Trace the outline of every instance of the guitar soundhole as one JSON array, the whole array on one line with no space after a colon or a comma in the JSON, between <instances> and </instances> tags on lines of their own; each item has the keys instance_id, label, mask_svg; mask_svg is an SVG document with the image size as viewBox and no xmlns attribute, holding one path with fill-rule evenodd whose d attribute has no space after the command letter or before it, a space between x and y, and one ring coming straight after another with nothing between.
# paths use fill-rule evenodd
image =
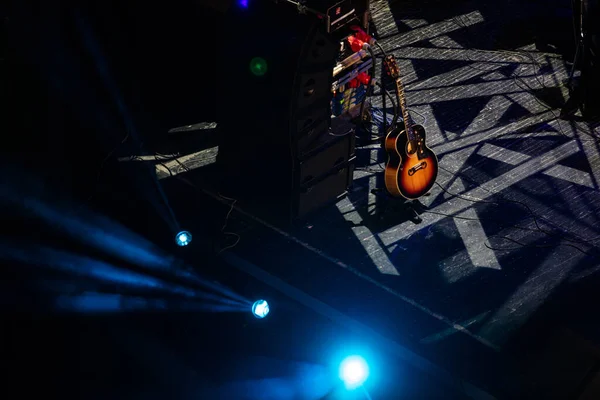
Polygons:
<instances>
[{"instance_id":1,"label":"guitar soundhole","mask_svg":"<svg viewBox=\"0 0 600 400\"><path fill-rule=\"evenodd\" d=\"M407 141L406 151L408 155L412 155L416 153L417 149L417 147L415 143L411 141L409 141L408 143Z\"/></svg>"},{"instance_id":2,"label":"guitar soundhole","mask_svg":"<svg viewBox=\"0 0 600 400\"><path fill-rule=\"evenodd\" d=\"M311 78L305 83L304 88L304 96L307 97L308 97L313 95L315 91L314 87L315 83L315 80Z\"/></svg>"}]
</instances>

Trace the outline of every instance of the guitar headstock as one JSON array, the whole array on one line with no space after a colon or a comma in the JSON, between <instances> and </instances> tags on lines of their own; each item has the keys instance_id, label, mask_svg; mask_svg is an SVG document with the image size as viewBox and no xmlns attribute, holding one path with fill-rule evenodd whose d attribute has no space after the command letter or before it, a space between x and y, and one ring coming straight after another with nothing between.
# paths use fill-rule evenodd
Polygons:
<instances>
[{"instance_id":1,"label":"guitar headstock","mask_svg":"<svg viewBox=\"0 0 600 400\"><path fill-rule=\"evenodd\" d=\"M384 63L387 74L394 79L399 79L400 77L400 72L396 61L394 56L390 54L391 55L387 55L384 59Z\"/></svg>"}]
</instances>

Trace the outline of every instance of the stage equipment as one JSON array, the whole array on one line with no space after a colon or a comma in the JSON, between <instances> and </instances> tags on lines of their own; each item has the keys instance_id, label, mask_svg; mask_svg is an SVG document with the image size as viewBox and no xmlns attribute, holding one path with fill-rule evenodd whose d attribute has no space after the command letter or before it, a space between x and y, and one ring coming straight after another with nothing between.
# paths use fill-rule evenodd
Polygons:
<instances>
[{"instance_id":1,"label":"stage equipment","mask_svg":"<svg viewBox=\"0 0 600 400\"><path fill-rule=\"evenodd\" d=\"M578 66L581 72L580 84L572 92L571 98L565 107L571 109L580 108L583 116L587 119L600 115L600 73L600 8L598 0L572 0L574 32L577 44L574 61L569 78L569 85Z\"/></svg>"},{"instance_id":2,"label":"stage equipment","mask_svg":"<svg viewBox=\"0 0 600 400\"><path fill-rule=\"evenodd\" d=\"M419 198L429 192L437 179L438 169L438 161L436 156L426 144L426 133L424 127L414 123L407 108L404 89L396 61L392 55L387 55L384 60L386 71L395 82L395 89L397 101L403 118L404 126L397 125L397 120L393 121L385 140L385 149L388 155L388 159L385 169L385 187L392 196L403 197L410 200Z\"/></svg>"},{"instance_id":3,"label":"stage equipment","mask_svg":"<svg viewBox=\"0 0 600 400\"><path fill-rule=\"evenodd\" d=\"M370 36L358 26L352 26L353 33L340 42L340 54L333 72L334 80L332 87L332 115L357 122L362 119L366 119L370 111L370 103L368 97L369 92L373 83L374 69L374 62L369 51L365 50L365 41L359 39L371 40Z\"/></svg>"},{"instance_id":4,"label":"stage equipment","mask_svg":"<svg viewBox=\"0 0 600 400\"><path fill-rule=\"evenodd\" d=\"M254 302L252 306L252 312L255 317L261 319L265 317L266 317L269 312L269 306L267 301L262 299Z\"/></svg>"},{"instance_id":5,"label":"stage equipment","mask_svg":"<svg viewBox=\"0 0 600 400\"><path fill-rule=\"evenodd\" d=\"M290 6L294 6L300 13L313 15L320 19L323 23L327 33L331 33L351 25L358 25L367 30L369 23L369 16L370 0L275 0L271 0L283 5Z\"/></svg>"},{"instance_id":6,"label":"stage equipment","mask_svg":"<svg viewBox=\"0 0 600 400\"><path fill-rule=\"evenodd\" d=\"M175 241L178 246L186 246L191 242L192 238L192 236L190 232L186 231L182 231L178 233L177 233L175 237Z\"/></svg>"},{"instance_id":7,"label":"stage equipment","mask_svg":"<svg viewBox=\"0 0 600 400\"><path fill-rule=\"evenodd\" d=\"M369 368L366 362L362 357L354 355L346 358L341 362L339 374L347 389L354 389L360 387L365 382L369 375Z\"/></svg>"},{"instance_id":8,"label":"stage equipment","mask_svg":"<svg viewBox=\"0 0 600 400\"><path fill-rule=\"evenodd\" d=\"M361 23L364 16L357 11L361 8L353 2L344 1L325 6L327 2L301 2L256 0L243 9L231 8L223 35L222 53L218 56L221 88L218 103L220 114L218 124L220 138L217 164L221 173L220 190L222 194L238 200L240 205L268 219L274 217L277 221L290 222L303 217L344 196L351 184L354 164L355 125L347 119L332 118L332 92L334 70L338 65L341 43L354 33L347 23ZM362 66L359 59L347 66L353 68L360 67L353 77L346 75L347 67L336 70L340 77L348 78L346 86L361 73L369 69L369 65ZM355 105L365 97L357 94L352 101ZM355 88L364 94L363 82ZM364 73L359 78L366 82ZM342 109L340 115L350 110Z\"/></svg>"}]
</instances>

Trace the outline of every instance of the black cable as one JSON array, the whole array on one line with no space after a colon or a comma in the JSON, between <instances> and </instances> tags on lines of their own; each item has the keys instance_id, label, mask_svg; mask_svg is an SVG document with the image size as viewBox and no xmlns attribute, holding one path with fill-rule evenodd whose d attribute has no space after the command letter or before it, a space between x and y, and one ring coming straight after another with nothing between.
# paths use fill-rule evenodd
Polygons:
<instances>
[{"instance_id":1,"label":"black cable","mask_svg":"<svg viewBox=\"0 0 600 400\"><path fill-rule=\"evenodd\" d=\"M171 177L173 177L174 176L170 168L163 163L163 162L159 160L156 154L154 156L156 162L164 168L166 169L170 176Z\"/></svg>"},{"instance_id":2,"label":"black cable","mask_svg":"<svg viewBox=\"0 0 600 400\"><path fill-rule=\"evenodd\" d=\"M581 238L577 239L571 239L555 233L547 231L540 226L538 220L539 216L533 212L533 211L526 203L516 200L503 198L502 202L511 202L519 205L525 208L535 225L536 229L520 227L516 225L512 225L511 227L523 230L527 230L536 231L557 239L578 244L583 243L594 247L598 246L594 242L600 239L600 237L591 238L585 239ZM497 201L491 201L480 199L466 197L450 192L437 182L435 182L443 191L455 197L476 203L484 203L500 205L501 203ZM425 210L428 212L455 218L454 216L441 213L433 212ZM569 234L575 236L572 232L562 230L562 234ZM484 189L489 193L499 195L488 190ZM442 167L445 171L451 172L446 169ZM466 219L469 217L462 217L462 219ZM477 220L482 220L481 218L477 218ZM490 221L494 219L486 219Z\"/></svg>"},{"instance_id":3,"label":"black cable","mask_svg":"<svg viewBox=\"0 0 600 400\"><path fill-rule=\"evenodd\" d=\"M511 247L507 248L505 247L501 248L493 247L484 242L484 245L488 248L495 251L507 251L518 250L524 248L554 248L560 246L564 246L573 248L584 254L594 258L600 258L600 257L594 254L584 250L572 244L568 243L545 244L541 245L531 244L526 244L511 238L505 236L497 235L493 235L489 237L499 237L505 240L511 241L520 247Z\"/></svg>"},{"instance_id":4,"label":"black cable","mask_svg":"<svg viewBox=\"0 0 600 400\"><path fill-rule=\"evenodd\" d=\"M392 103L394 110L394 116L390 125L390 127L394 127L396 125L399 118L399 114L400 112L399 107L399 103L397 104L393 98L393 97L389 91L382 86L384 85L378 84L378 85L382 91L383 90L387 96L388 96ZM399 100L398 95L396 92L396 96L397 100Z\"/></svg>"},{"instance_id":5,"label":"black cable","mask_svg":"<svg viewBox=\"0 0 600 400\"><path fill-rule=\"evenodd\" d=\"M594 142L600 141L600 137L582 129L579 131L592 139L584 139L573 136L568 135L563 129L560 120L560 115L557 115L554 108L542 101L536 96L532 93L533 89L523 80L521 76L513 75L514 80L515 84L523 91L529 93L533 97L536 102L548 110L552 114L558 125L559 131L561 135L570 139L577 139L581 141ZM526 90L516 82L520 82L528 88Z\"/></svg>"},{"instance_id":6,"label":"black cable","mask_svg":"<svg viewBox=\"0 0 600 400\"><path fill-rule=\"evenodd\" d=\"M421 125L425 126L425 125L427 121L427 117L423 114L418 111L414 110L415 109L408 108L408 110L411 114L412 113L419 115L423 120L423 123Z\"/></svg>"},{"instance_id":7,"label":"black cable","mask_svg":"<svg viewBox=\"0 0 600 400\"><path fill-rule=\"evenodd\" d=\"M364 116L363 118L364 112L364 108L367 98L370 97L373 89L373 85L369 84L366 91L364 96L361 102L360 111L359 113L361 125L362 125L364 129ZM374 76L373 74L372 77Z\"/></svg>"},{"instance_id":8,"label":"black cable","mask_svg":"<svg viewBox=\"0 0 600 400\"><path fill-rule=\"evenodd\" d=\"M375 41L376 47L377 45L380 50L383 56L386 57L387 55L385 51L381 45L378 41Z\"/></svg>"},{"instance_id":9,"label":"black cable","mask_svg":"<svg viewBox=\"0 0 600 400\"><path fill-rule=\"evenodd\" d=\"M380 89L390 100L394 109L394 116L398 115L398 108L390 92L383 87L379 82L376 82L376 84ZM379 140L383 138L387 135L387 132L383 132L383 135L374 136L371 132L371 140ZM375 122L372 122L372 124L376 124L380 133L382 130L382 126ZM390 124L389 126L394 126ZM382 119L382 123L384 122Z\"/></svg>"},{"instance_id":10,"label":"black cable","mask_svg":"<svg viewBox=\"0 0 600 400\"><path fill-rule=\"evenodd\" d=\"M526 209L536 225L537 230L549 236L557 237L556 233L549 232L539 226L538 220L540 219L545 221L545 218L541 217L534 213L530 206L521 201L506 198L502 197L502 201L506 203L513 203L521 206ZM450 195L472 202L485 203L500 205L501 203L497 201L492 201L474 198L470 198L453 193L444 188L440 183L435 182L442 190ZM595 245L593 242L600 240L600 236L586 239L580 238L576 240L574 239L570 239L560 236L561 239L578 243L586 243L591 245ZM500 195L484 188L477 182L470 180L480 188L493 195L502 196ZM563 234L568 234L574 236L578 236L573 233L568 231L562 230ZM439 166L442 169L454 175L456 174L443 167ZM461 177L466 178L463 174Z\"/></svg>"},{"instance_id":11,"label":"black cable","mask_svg":"<svg viewBox=\"0 0 600 400\"><path fill-rule=\"evenodd\" d=\"M398 121L399 117L400 109L399 111L400 101L400 97L397 89L396 88L396 93L395 93L397 101L397 105L393 101L394 109L394 117L390 126L395 127ZM384 89L387 95L388 92L381 86L383 91ZM397 88L397 84L396 87Z\"/></svg>"},{"instance_id":12,"label":"black cable","mask_svg":"<svg viewBox=\"0 0 600 400\"><path fill-rule=\"evenodd\" d=\"M490 53L511 54L519 56L527 56L536 69L534 77L542 89L547 89L544 80L540 81L540 70L542 69L542 65L533 56L530 51L524 50L490 50L480 49L473 46L471 40L467 37L466 39L468 43L468 50L484 53ZM574 139L575 137L567 135L562 127L560 120L560 115L557 115L554 108L540 100L533 92L533 89L524 81L522 76L518 74L514 74L513 79L516 85L522 90L530 94L536 102L551 112L558 125L559 133L567 138ZM460 16L455 16L452 20L455 24L469 32L470 28L467 24L463 23ZM595 142L600 140L600 137L594 134L581 129L582 133L592 138L593 139L585 139L577 138L582 141L591 141ZM525 89L518 84L517 80L524 84L529 89ZM494 39L494 44L501 47L501 43ZM550 55L546 53L539 53L544 55L548 58ZM472 68L483 71L488 71L481 69L470 66ZM467 54L467 59L472 62L474 62ZM561 59L557 55L552 58Z\"/></svg>"},{"instance_id":13,"label":"black cable","mask_svg":"<svg viewBox=\"0 0 600 400\"><path fill-rule=\"evenodd\" d=\"M358 171L363 171L373 173L379 173L385 170L385 168L383 165L383 161L375 160L377 159L370 158L370 162L377 165L380 169L381 170L376 170L368 166L366 167L360 167L354 169Z\"/></svg>"},{"instance_id":14,"label":"black cable","mask_svg":"<svg viewBox=\"0 0 600 400\"><path fill-rule=\"evenodd\" d=\"M503 248L496 248L484 242L484 245L488 248L492 250L507 251L530 247L549 248L560 246L566 246L571 247L585 254L595 258L600 258L600 257L593 254L580 248L572 243L578 243L580 242L562 237L557 239L572 242L570 243L560 243L549 245L530 245L519 242L506 236L505 236L495 234L488 236L488 239L492 237L499 237L516 243L521 247ZM457 216L428 210L424 210L421 212L439 215L455 219L478 221L484 220L489 221L500 222L500 220L489 218L480 218ZM536 228L536 229L520 226L515 224L513 225L499 227L499 231L507 229L516 229L526 231L549 234ZM550 234L548 235L555 236Z\"/></svg>"},{"instance_id":15,"label":"black cable","mask_svg":"<svg viewBox=\"0 0 600 400\"><path fill-rule=\"evenodd\" d=\"M225 231L231 214L235 207L237 200L218 194L222 198L231 201L231 205L229 210L225 218L224 223L220 231L223 235L228 236L234 236L235 238L234 243L224 247L220 249L216 254L220 254L226 250L230 249L234 247L239 243L241 239L240 235L234 232ZM197 190L197 187L188 180L177 175L174 177L185 183ZM179 165L182 168L187 172L190 172L190 169L184 164L179 161L178 158L173 158ZM164 167L168 169L172 176L170 169L161 163Z\"/></svg>"},{"instance_id":16,"label":"black cable","mask_svg":"<svg viewBox=\"0 0 600 400\"><path fill-rule=\"evenodd\" d=\"M190 170L187 166L180 162L178 158L174 158L174 159L180 166L181 167L187 172L190 172Z\"/></svg>"},{"instance_id":17,"label":"black cable","mask_svg":"<svg viewBox=\"0 0 600 400\"><path fill-rule=\"evenodd\" d=\"M516 200L508 199L502 199L506 202L512 202L525 208L529 214L528 218L532 218L536 228L529 228L512 225L513 228L531 231L536 231L555 238L576 243L585 243L594 246L593 241L600 239L600 238L575 240L559 236L540 227L538 220L538 217L527 204ZM534 77L537 82L542 88L546 88L543 76L541 82L540 80L541 64L537 61L529 51L488 50L473 48L473 46L469 46L472 50L480 52L493 52L497 53L525 55L530 59L531 63L536 69ZM553 108L544 103L533 94L533 89L523 80L522 76L515 74L513 76L515 84L521 89L533 96L538 103L549 110L557 121L559 128L561 134L567 137L572 138L563 131L559 118L555 113ZM452 193L447 190L438 183L436 183L442 190L451 195L460 198L470 201L475 202L489 203L498 205L499 203L495 201L488 201L481 199L472 199ZM596 257L596 256L570 243L561 243L560 245L568 246L576 249L584 254ZM424 212L432 213L460 219L472 219L467 217L453 216L426 210ZM453 20L453 22L468 31L469 29L466 24ZM529 246L509 238L505 239L511 240L523 247L527 247ZM517 80L523 83L530 90L527 90L517 84ZM600 139L596 136L583 131L587 135L592 137L595 141ZM474 62L467 54L467 59L472 62ZM383 48L377 43L380 49L383 53ZM481 220L481 218L471 218L474 220ZM449 172L453 175L457 174L447 170ZM572 233L563 231L563 233L572 234ZM470 66L480 71L481 69ZM486 247L491 248L486 242ZM490 193L495 194L488 190L484 189ZM544 247L553 247L551 245ZM540 246L531 246L535 248ZM498 249L502 251L506 249ZM382 7L376 11L379 11Z\"/></svg>"},{"instance_id":18,"label":"black cable","mask_svg":"<svg viewBox=\"0 0 600 400\"><path fill-rule=\"evenodd\" d=\"M377 84L384 93L384 94L388 96L393 106L394 112L394 116L390 125L390 127L394 127L399 117L399 110L397 105L391 94L388 90L384 88L381 84L377 82ZM384 135L388 133L384 132Z\"/></svg>"},{"instance_id":19,"label":"black cable","mask_svg":"<svg viewBox=\"0 0 600 400\"><path fill-rule=\"evenodd\" d=\"M376 59L372 50L371 47L367 45L367 48L371 55L372 62L371 71L371 79L361 103L359 115L361 125L365 130L364 123L364 108L367 98L371 95L373 88L371 81L375 79L376 71ZM372 133L369 129L368 132L372 134Z\"/></svg>"}]
</instances>

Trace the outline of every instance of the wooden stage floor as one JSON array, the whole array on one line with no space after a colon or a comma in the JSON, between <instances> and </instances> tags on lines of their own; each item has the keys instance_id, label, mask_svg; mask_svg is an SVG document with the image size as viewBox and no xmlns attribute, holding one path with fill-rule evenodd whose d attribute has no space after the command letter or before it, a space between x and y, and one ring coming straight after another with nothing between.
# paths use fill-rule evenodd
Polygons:
<instances>
[{"instance_id":1,"label":"wooden stage floor","mask_svg":"<svg viewBox=\"0 0 600 400\"><path fill-rule=\"evenodd\" d=\"M275 230L246 214L233 212L226 229L239 235L241 240L229 252L246 258L277 277L446 368L504 397L544 390L534 386L557 373L550 371L539 382L529 373L529 355L542 350L552 336L565 329L598 344L597 289L600 248L600 126L577 117L558 119L562 106L570 96L566 84L571 63L558 53L570 28L569 10L554 3L540 9L540 2L474 1L446 2L425 0L421 1L376 1L372 3L374 24L382 47L398 58L407 91L408 102L416 120L427 128L430 147L437 153L441 168L437 184L429 195L420 200L418 221L391 200L373 195L370 190L382 186L381 166L386 156L376 144L357 149L358 163L351 194L294 229ZM189 158L190 169L198 161Z\"/></svg>"}]
</instances>

